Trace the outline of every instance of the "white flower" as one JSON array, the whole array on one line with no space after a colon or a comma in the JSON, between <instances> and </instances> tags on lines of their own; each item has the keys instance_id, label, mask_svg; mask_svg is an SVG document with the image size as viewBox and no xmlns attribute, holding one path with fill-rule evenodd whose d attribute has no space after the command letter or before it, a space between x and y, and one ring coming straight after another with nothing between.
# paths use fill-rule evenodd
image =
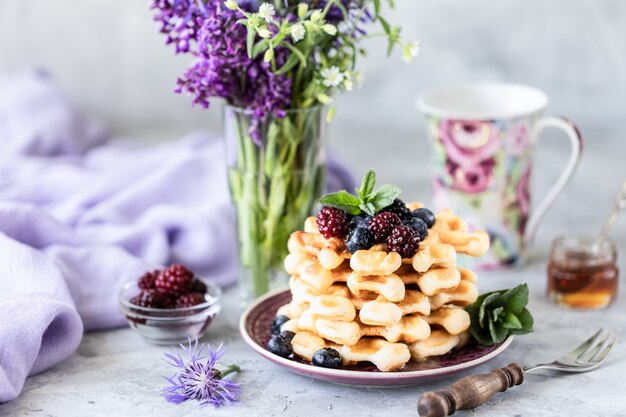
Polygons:
<instances>
[{"instance_id":1,"label":"white flower","mask_svg":"<svg viewBox=\"0 0 626 417\"><path fill-rule=\"evenodd\" d=\"M264 3L259 6L258 14L267 22L271 22L275 14L275 10L274 6L268 3Z\"/></svg>"},{"instance_id":2,"label":"white flower","mask_svg":"<svg viewBox=\"0 0 626 417\"><path fill-rule=\"evenodd\" d=\"M236 1L234 0L226 0L224 3L227 8L231 10L236 10L238 7L238 5Z\"/></svg>"},{"instance_id":3,"label":"white flower","mask_svg":"<svg viewBox=\"0 0 626 417\"><path fill-rule=\"evenodd\" d=\"M270 37L271 36L271 32L266 28L262 27L257 30L258 35L262 38L266 39Z\"/></svg>"},{"instance_id":4,"label":"white flower","mask_svg":"<svg viewBox=\"0 0 626 417\"><path fill-rule=\"evenodd\" d=\"M301 24L297 24L291 27L291 36L295 44L304 38L306 32L304 26Z\"/></svg>"},{"instance_id":5,"label":"white flower","mask_svg":"<svg viewBox=\"0 0 626 417\"><path fill-rule=\"evenodd\" d=\"M337 56L337 50L335 48L331 48L327 51L327 55L329 58L333 58Z\"/></svg>"},{"instance_id":6,"label":"white flower","mask_svg":"<svg viewBox=\"0 0 626 417\"><path fill-rule=\"evenodd\" d=\"M350 26L348 24L343 21L342 21L338 23L337 27L338 31L342 33L346 33L350 30Z\"/></svg>"},{"instance_id":7,"label":"white flower","mask_svg":"<svg viewBox=\"0 0 626 417\"><path fill-rule=\"evenodd\" d=\"M420 49L420 45L418 41L414 41L409 44L404 45L403 50L403 57L404 61L408 63L412 61L418 54Z\"/></svg>"},{"instance_id":8,"label":"white flower","mask_svg":"<svg viewBox=\"0 0 626 417\"><path fill-rule=\"evenodd\" d=\"M267 49L264 55L264 60L265 62L269 62L273 59L274 55L274 50L272 49Z\"/></svg>"},{"instance_id":9,"label":"white flower","mask_svg":"<svg viewBox=\"0 0 626 417\"><path fill-rule=\"evenodd\" d=\"M334 25L330 24L326 24L323 26L323 30L328 34L332 36L336 35L337 31L337 29Z\"/></svg>"},{"instance_id":10,"label":"white flower","mask_svg":"<svg viewBox=\"0 0 626 417\"><path fill-rule=\"evenodd\" d=\"M342 83L344 79L344 75L337 66L331 66L333 67L323 69L320 73L324 79L323 84L327 87L337 87Z\"/></svg>"}]
</instances>

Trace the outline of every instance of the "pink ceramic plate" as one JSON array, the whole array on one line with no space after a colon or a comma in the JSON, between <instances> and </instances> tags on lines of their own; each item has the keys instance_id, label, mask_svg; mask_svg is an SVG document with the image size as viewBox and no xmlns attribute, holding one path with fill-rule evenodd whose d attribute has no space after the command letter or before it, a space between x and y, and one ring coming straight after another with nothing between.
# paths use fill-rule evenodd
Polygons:
<instances>
[{"instance_id":1,"label":"pink ceramic plate","mask_svg":"<svg viewBox=\"0 0 626 417\"><path fill-rule=\"evenodd\" d=\"M240 321L240 333L247 344L258 353L273 362L293 372L309 377L329 382L356 385L371 385L384 386L405 385L429 382L439 379L448 377L459 372L473 368L494 358L505 350L512 343L513 335L500 344L487 347L472 343L445 355L419 362L410 362L400 370L392 372L380 372L371 363L360 363L354 366L346 366L341 369L332 369L317 367L302 361L287 359L278 356L267 350L266 345L271 336L270 327L279 307L289 302L291 298L290 290L280 290L265 295L252 304L243 314Z\"/></svg>"}]
</instances>

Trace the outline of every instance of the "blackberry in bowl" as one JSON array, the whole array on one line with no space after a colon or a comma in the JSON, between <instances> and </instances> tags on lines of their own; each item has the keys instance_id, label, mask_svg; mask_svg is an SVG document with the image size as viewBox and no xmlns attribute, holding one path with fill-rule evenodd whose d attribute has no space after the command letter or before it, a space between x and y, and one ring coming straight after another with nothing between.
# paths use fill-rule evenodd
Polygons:
<instances>
[{"instance_id":1,"label":"blackberry in bowl","mask_svg":"<svg viewBox=\"0 0 626 417\"><path fill-rule=\"evenodd\" d=\"M161 271L156 271L149 273L156 276L156 279L146 279L146 274L138 280L134 280L124 283L118 294L120 309L127 319L129 326L150 343L162 345L176 344L191 338L200 337L206 333L213 319L221 310L221 292L220 288L208 281L197 277L191 272L181 265L173 265Z\"/></svg>"}]
</instances>

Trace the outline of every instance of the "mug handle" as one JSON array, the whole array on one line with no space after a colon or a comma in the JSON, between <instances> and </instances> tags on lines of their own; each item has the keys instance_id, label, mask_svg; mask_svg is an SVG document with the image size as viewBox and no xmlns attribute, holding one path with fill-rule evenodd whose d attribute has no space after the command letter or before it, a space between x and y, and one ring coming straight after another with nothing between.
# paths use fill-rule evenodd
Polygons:
<instances>
[{"instance_id":1,"label":"mug handle","mask_svg":"<svg viewBox=\"0 0 626 417\"><path fill-rule=\"evenodd\" d=\"M580 157L583 145L582 135L576 125L566 118L557 116L547 116L539 119L534 125L532 133L532 144L536 141L540 132L546 128L553 127L564 131L570 141L571 151L569 159L563 171L558 179L541 202L535 212L529 218L524 236L524 247L529 248L533 242L539 224L559 194L570 179L574 172Z\"/></svg>"}]
</instances>

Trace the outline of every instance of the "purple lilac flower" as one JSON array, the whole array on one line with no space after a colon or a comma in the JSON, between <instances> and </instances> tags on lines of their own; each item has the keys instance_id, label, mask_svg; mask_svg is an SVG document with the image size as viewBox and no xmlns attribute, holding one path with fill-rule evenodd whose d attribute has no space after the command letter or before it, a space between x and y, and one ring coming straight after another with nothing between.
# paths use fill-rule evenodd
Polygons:
<instances>
[{"instance_id":1,"label":"purple lilac flower","mask_svg":"<svg viewBox=\"0 0 626 417\"><path fill-rule=\"evenodd\" d=\"M283 118L285 109L290 105L292 90L292 80L286 75L277 75L272 70L271 64L264 62L262 54L254 58L248 57L246 46L247 29L236 21L241 18L239 11L233 11L221 6L221 0L205 4L207 12L196 34L197 50L194 54L198 57L178 81L177 93L185 92L194 96L193 103L208 108L212 97L223 97L229 104L247 109L251 112L252 118L250 133L258 145L260 139L257 127L264 118L271 115ZM285 48L276 48L274 58L277 67L282 66L290 54Z\"/></svg>"},{"instance_id":2,"label":"purple lilac flower","mask_svg":"<svg viewBox=\"0 0 626 417\"><path fill-rule=\"evenodd\" d=\"M166 35L166 44L175 44L176 53L184 53L189 52L195 39L198 30L207 14L207 9L202 1L192 0L153 0L151 8L157 10L154 20L160 23L160 32Z\"/></svg>"},{"instance_id":3,"label":"purple lilac flower","mask_svg":"<svg viewBox=\"0 0 626 417\"><path fill-rule=\"evenodd\" d=\"M206 344L202 343L199 347L197 337L193 346L190 338L188 346L180 345L182 349L186 352L190 359L186 361L182 358L178 350L173 354L164 354L168 359L167 363L177 368L176 373L171 377L163 377L171 384L163 390L167 401L178 404L189 399L195 399L201 401L200 405L210 404L216 407L233 404L238 401L240 390L239 385L223 378L228 374L240 371L238 366L232 365L224 371L220 371L215 368L216 364L225 353L220 345L216 350L211 350L210 345L206 347L207 354L206 361L201 361L206 358L202 356Z\"/></svg>"}]
</instances>

